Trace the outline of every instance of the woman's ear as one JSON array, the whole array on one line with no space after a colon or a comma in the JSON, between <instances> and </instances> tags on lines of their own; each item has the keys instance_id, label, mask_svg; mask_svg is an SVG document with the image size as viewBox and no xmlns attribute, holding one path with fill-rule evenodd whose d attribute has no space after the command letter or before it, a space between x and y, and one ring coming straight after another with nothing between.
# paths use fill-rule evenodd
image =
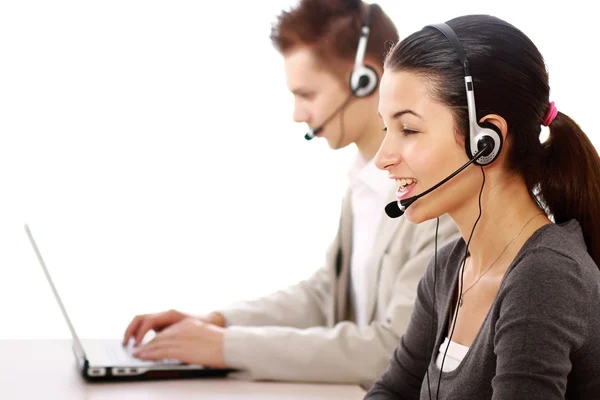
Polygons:
<instances>
[{"instance_id":1,"label":"woman's ear","mask_svg":"<svg viewBox=\"0 0 600 400\"><path fill-rule=\"evenodd\" d=\"M502 148L495 161L488 165L490 166L499 165L504 165L505 160L507 152L506 150L509 146L509 141L507 135L508 130L508 126L507 122L504 118L499 115L495 114L488 114L482 118L479 122L481 124L490 124L494 126L497 130L501 136L502 140Z\"/></svg>"},{"instance_id":2,"label":"woman's ear","mask_svg":"<svg viewBox=\"0 0 600 400\"><path fill-rule=\"evenodd\" d=\"M502 136L503 141L506 142L507 137L508 125L505 119L502 117L496 114L489 114L485 116L478 122L485 122L490 123L494 125L499 129Z\"/></svg>"}]
</instances>

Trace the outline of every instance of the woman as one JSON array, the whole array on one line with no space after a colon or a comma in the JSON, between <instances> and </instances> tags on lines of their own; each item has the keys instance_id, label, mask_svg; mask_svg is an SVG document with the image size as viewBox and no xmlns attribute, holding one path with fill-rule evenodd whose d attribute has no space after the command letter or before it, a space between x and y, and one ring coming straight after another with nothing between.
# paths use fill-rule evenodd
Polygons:
<instances>
[{"instance_id":1,"label":"woman","mask_svg":"<svg viewBox=\"0 0 600 400\"><path fill-rule=\"evenodd\" d=\"M175 311L136 316L127 328L123 343L134 337L138 344L149 330L162 331L149 343L139 348L135 355L148 360L175 358L185 362L239 369L241 376L252 379L335 382L347 382L370 387L387 366L389 356L408 324L413 307L418 283L434 250L433 231L435 223L418 226L407 222L397 224L383 216L382 206L395 196L395 188L382 171L375 167L373 159L382 141L382 123L377 115L378 95L378 78L382 74L386 42L398 40L396 27L380 7L357 0L302 0L291 10L282 12L272 30L271 41L283 57L287 86L294 96L294 120L307 124L320 140L326 140L331 148L338 149L353 145L357 147L357 159L349 174L349 189L343 203L339 230L327 254L326 263L311 276L297 284L261 298L232 305L203 316L193 316ZM440 238L445 242L459 235L450 218L440 224ZM288 268L284 257L279 267ZM247 268L259 260L248 260ZM318 196L315 192L315 207L319 206ZM270 251L267 242L264 251Z\"/></svg>"},{"instance_id":2,"label":"woman","mask_svg":"<svg viewBox=\"0 0 600 400\"><path fill-rule=\"evenodd\" d=\"M367 394L366 399L597 399L600 395L600 247L600 161L596 150L577 124L549 101L548 77L543 58L533 43L520 31L504 21L490 16L465 16L450 20L447 25L426 27L398 43L387 56L380 91L379 110L387 130L375 163L397 181L400 204L434 186L470 160L476 160L461 172L405 209L405 219L418 224L448 213L460 229L461 238L439 250L419 284L417 300L410 324L384 373ZM540 125L549 126L550 138L540 143Z\"/></svg>"}]
</instances>

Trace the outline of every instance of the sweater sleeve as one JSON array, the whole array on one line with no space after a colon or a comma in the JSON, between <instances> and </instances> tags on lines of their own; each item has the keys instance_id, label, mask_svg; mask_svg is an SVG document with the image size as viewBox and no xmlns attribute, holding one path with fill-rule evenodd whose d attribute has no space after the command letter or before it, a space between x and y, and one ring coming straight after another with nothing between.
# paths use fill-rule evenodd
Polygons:
<instances>
[{"instance_id":1,"label":"sweater sleeve","mask_svg":"<svg viewBox=\"0 0 600 400\"><path fill-rule=\"evenodd\" d=\"M501 305L495 327L494 350L497 359L496 374L492 381L493 400L523 399L540 400L564 399L567 385L567 378L572 368L570 355L583 345L587 333L589 316L587 303L589 295L581 269L573 259L546 248L531 250L525 259L506 276L498 298Z\"/></svg>"}]
</instances>

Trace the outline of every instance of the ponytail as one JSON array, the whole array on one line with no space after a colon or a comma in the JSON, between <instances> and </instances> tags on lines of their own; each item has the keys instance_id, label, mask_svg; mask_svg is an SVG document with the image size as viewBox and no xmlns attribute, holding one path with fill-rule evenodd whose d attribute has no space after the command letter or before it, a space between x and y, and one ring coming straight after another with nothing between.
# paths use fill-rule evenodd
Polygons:
<instances>
[{"instance_id":1,"label":"ponytail","mask_svg":"<svg viewBox=\"0 0 600 400\"><path fill-rule=\"evenodd\" d=\"M555 223L562 223L575 218L580 224L588 251L595 263L600 267L600 158L592 143L574 120L559 111L549 127L550 131L549 139L542 144L544 163L544 169L541 174L539 186L540 194L547 209L554 218Z\"/></svg>"}]
</instances>

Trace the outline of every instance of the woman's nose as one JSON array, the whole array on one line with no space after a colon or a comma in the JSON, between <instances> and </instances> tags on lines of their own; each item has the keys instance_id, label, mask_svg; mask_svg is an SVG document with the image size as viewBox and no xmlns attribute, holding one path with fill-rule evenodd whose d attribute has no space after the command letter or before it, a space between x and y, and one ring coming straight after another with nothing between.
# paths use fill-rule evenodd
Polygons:
<instances>
[{"instance_id":1,"label":"woman's nose","mask_svg":"<svg viewBox=\"0 0 600 400\"><path fill-rule=\"evenodd\" d=\"M398 147L398 143L395 142L392 135L386 134L375 157L374 163L379 169L384 170L388 170L392 167L398 165L401 161L401 159Z\"/></svg>"}]
</instances>

